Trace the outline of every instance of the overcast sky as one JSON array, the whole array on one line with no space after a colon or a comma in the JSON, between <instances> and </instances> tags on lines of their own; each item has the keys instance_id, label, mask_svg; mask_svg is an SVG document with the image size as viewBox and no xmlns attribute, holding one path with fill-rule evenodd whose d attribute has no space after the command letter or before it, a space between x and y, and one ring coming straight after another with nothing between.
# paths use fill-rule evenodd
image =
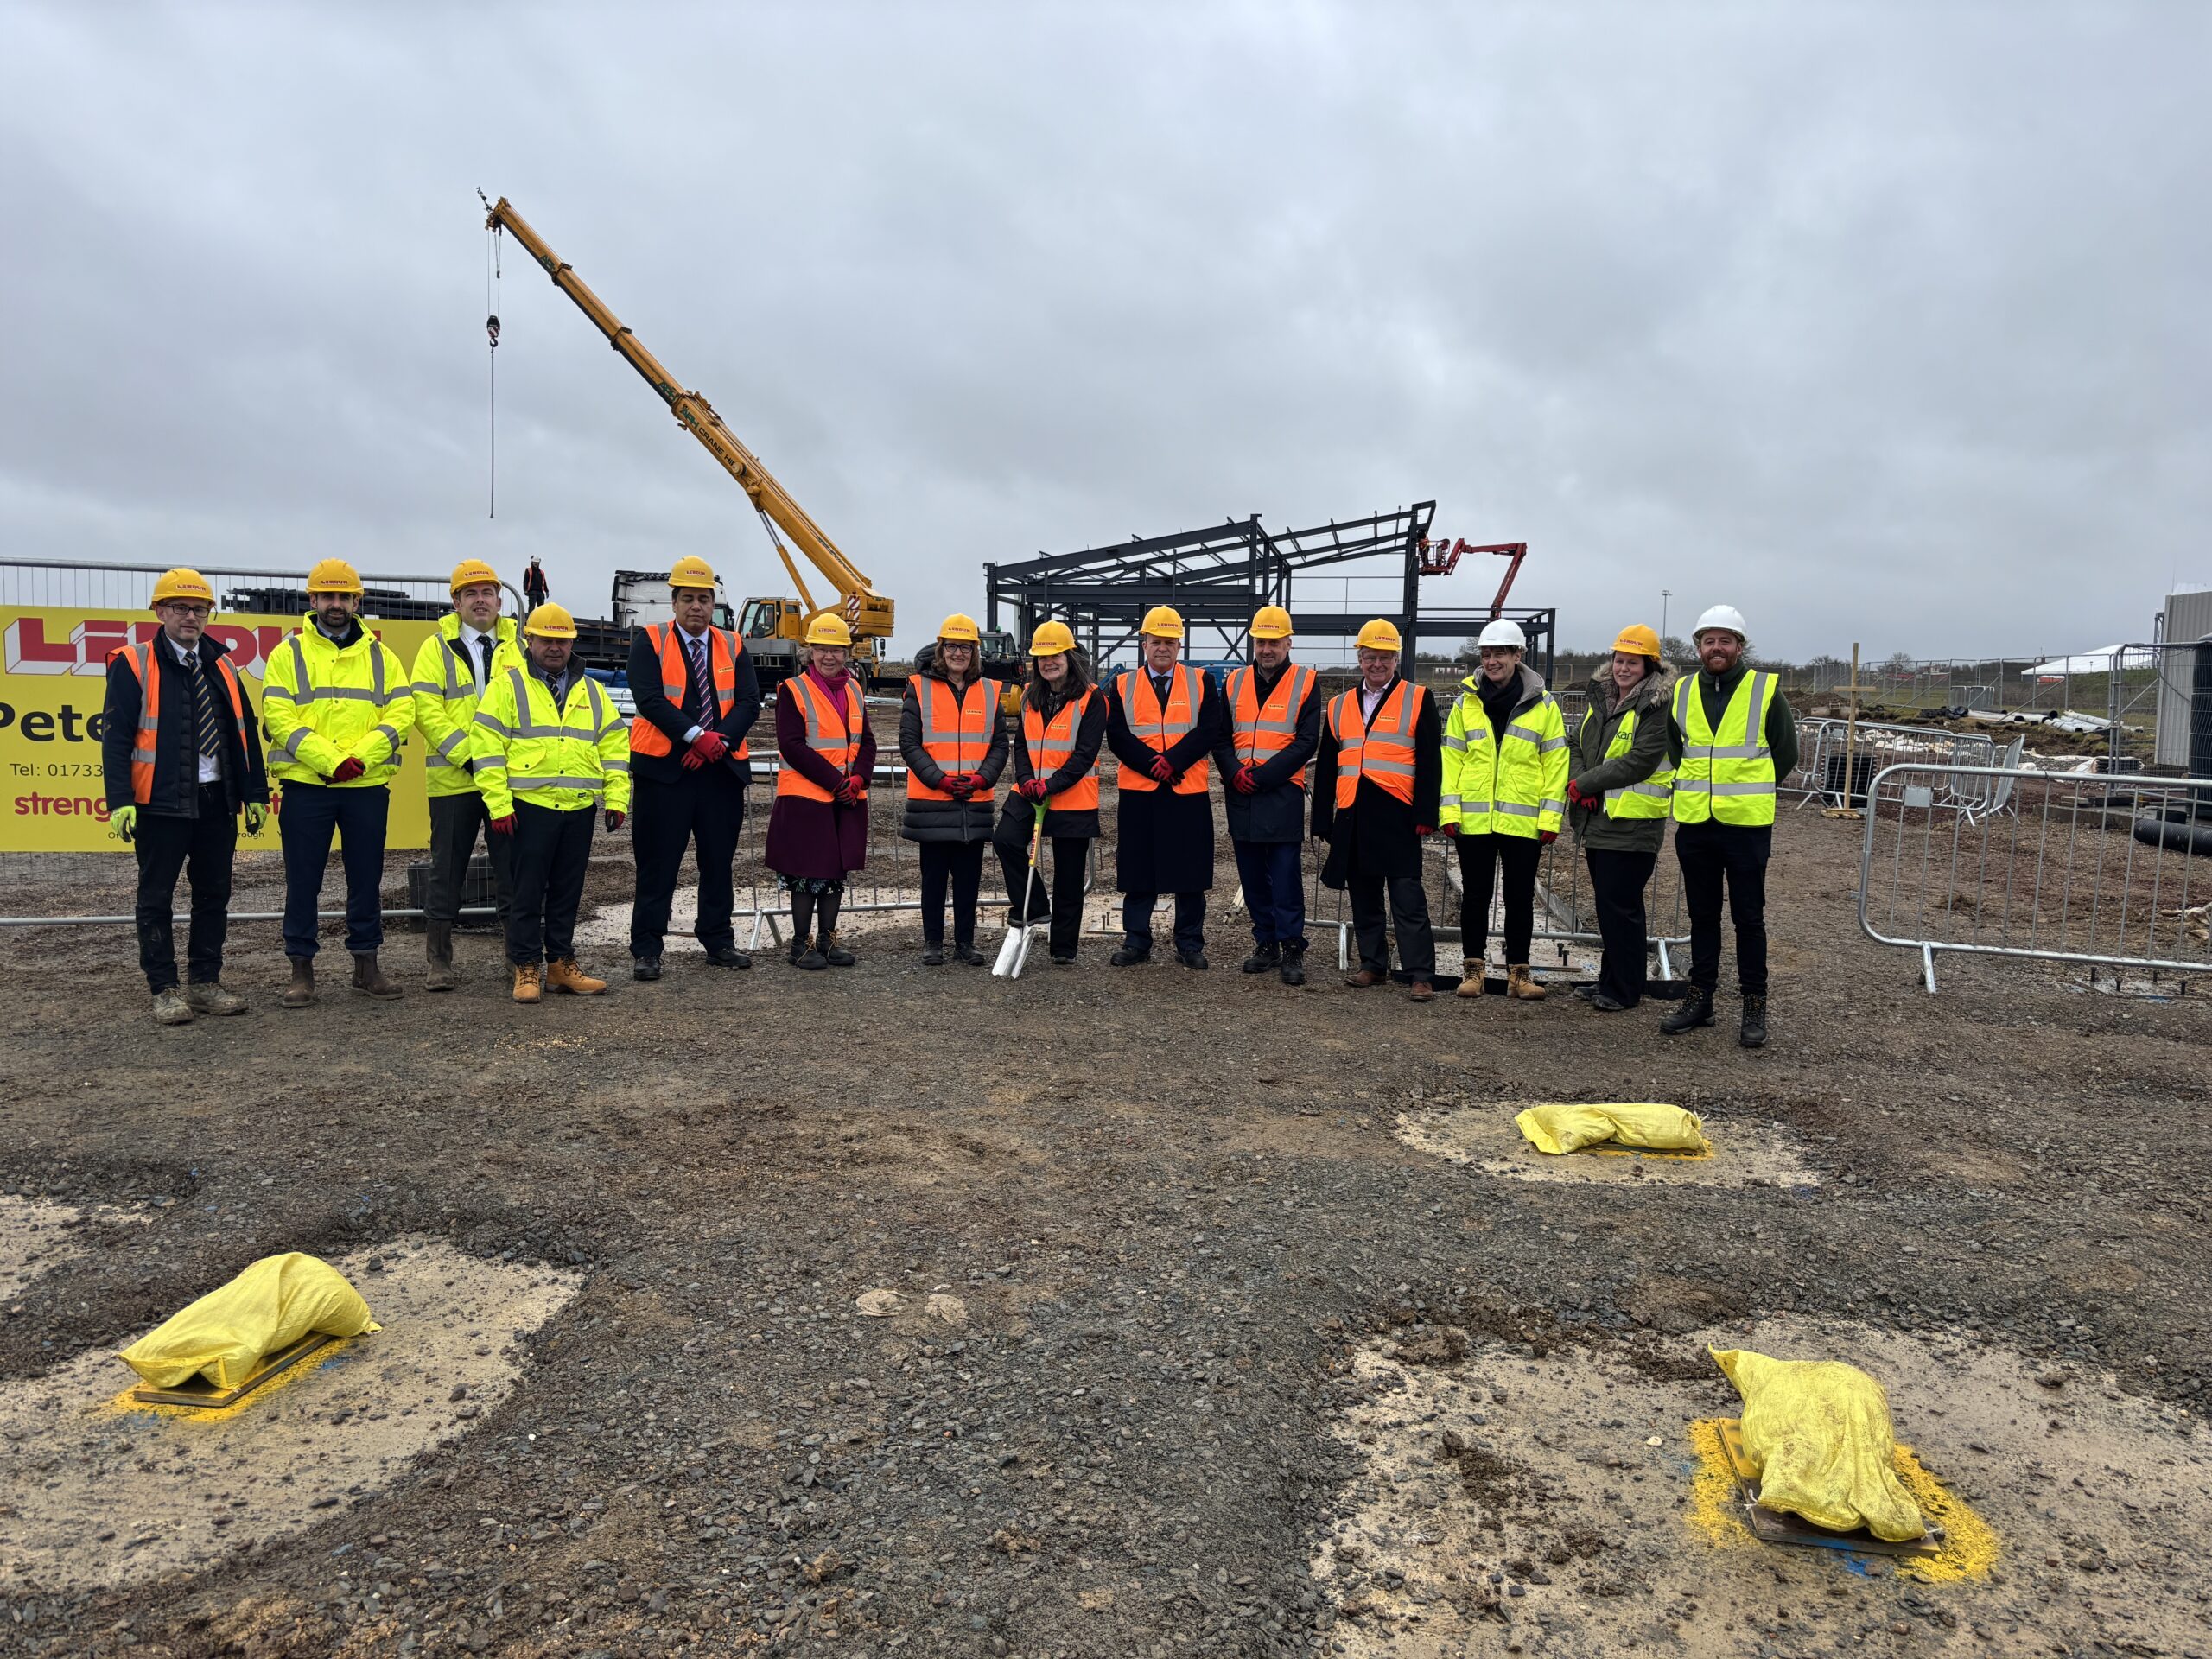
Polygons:
<instances>
[{"instance_id":1,"label":"overcast sky","mask_svg":"<svg viewBox=\"0 0 2212 1659\"><path fill-rule=\"evenodd\" d=\"M2211 8L2191 4L1329 6L235 7L0 3L1 544L10 557L288 565L334 552L384 572L546 558L557 596L602 614L610 572L704 552L739 595L787 588L741 493L553 288L509 245L499 365L499 518L486 521L486 244L474 187L505 194L681 379L699 390L899 607L901 648L983 598L980 565L1248 514L1285 527L1433 498L1450 535L1531 543L1516 601L1558 606L1568 642L1605 641L1623 624L1734 601L1769 652L2056 652L2140 637L2172 580L2212 580ZM1429 585L1439 604L1486 600L1494 569Z\"/></svg>"}]
</instances>

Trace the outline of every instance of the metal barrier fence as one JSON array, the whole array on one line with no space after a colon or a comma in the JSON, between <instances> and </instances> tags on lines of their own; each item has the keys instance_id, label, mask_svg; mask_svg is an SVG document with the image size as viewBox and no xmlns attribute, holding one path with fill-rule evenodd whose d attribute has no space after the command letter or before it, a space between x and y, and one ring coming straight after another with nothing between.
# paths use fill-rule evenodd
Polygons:
<instances>
[{"instance_id":1,"label":"metal barrier fence","mask_svg":"<svg viewBox=\"0 0 2212 1659\"><path fill-rule=\"evenodd\" d=\"M2164 976L2212 973L2212 781L1924 765L1885 766L1869 784L1859 899L1859 924L1873 941L1920 951L1926 989L1935 992L1937 953L2031 958ZM1995 815L1960 810L1956 799L2003 797L2009 810Z\"/></svg>"},{"instance_id":2,"label":"metal barrier fence","mask_svg":"<svg viewBox=\"0 0 2212 1659\"><path fill-rule=\"evenodd\" d=\"M0 607L138 611L148 609L154 582L169 566L128 563L60 564L45 561L0 559ZM268 601L283 601L276 613L297 614L305 611L305 569L279 570L260 568L206 566L200 569L217 587L217 613L263 611ZM431 620L452 608L448 579L446 575L364 573L365 613L372 617L393 615ZM515 613L523 610L521 596L512 585L503 583Z\"/></svg>"},{"instance_id":3,"label":"metal barrier fence","mask_svg":"<svg viewBox=\"0 0 2212 1659\"><path fill-rule=\"evenodd\" d=\"M1783 792L1800 795L1800 807L1815 801L1836 807L1862 804L1867 782L1882 766L1904 763L1987 767L2000 764L1997 740L1987 734L1885 722L1853 722L1834 718L1808 718L1796 722L1800 751L1797 766L1780 786Z\"/></svg>"}]
</instances>

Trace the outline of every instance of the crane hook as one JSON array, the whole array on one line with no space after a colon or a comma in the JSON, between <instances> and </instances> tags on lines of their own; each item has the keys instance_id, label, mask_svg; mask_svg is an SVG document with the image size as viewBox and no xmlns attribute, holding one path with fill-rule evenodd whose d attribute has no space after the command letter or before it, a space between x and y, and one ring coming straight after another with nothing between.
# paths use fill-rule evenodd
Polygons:
<instances>
[{"instance_id":1,"label":"crane hook","mask_svg":"<svg viewBox=\"0 0 2212 1659\"><path fill-rule=\"evenodd\" d=\"M486 325L491 348L495 350L499 342L500 323L499 318L495 315L489 315L486 319Z\"/></svg>"}]
</instances>

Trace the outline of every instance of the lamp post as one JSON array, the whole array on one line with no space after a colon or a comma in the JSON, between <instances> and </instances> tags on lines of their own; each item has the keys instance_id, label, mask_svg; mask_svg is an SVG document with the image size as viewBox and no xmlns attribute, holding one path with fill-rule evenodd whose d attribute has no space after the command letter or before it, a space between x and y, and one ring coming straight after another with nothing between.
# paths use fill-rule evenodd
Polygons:
<instances>
[{"instance_id":1,"label":"lamp post","mask_svg":"<svg viewBox=\"0 0 2212 1659\"><path fill-rule=\"evenodd\" d=\"M1662 620L1661 632L1662 644L1667 636L1668 602L1671 596L1671 591L1662 588Z\"/></svg>"}]
</instances>

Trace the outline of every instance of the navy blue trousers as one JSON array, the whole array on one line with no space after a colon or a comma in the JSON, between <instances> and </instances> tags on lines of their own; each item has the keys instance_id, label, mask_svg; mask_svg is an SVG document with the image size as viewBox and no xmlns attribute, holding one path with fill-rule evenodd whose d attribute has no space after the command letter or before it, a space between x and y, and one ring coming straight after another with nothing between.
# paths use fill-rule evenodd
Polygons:
<instances>
[{"instance_id":1,"label":"navy blue trousers","mask_svg":"<svg viewBox=\"0 0 2212 1659\"><path fill-rule=\"evenodd\" d=\"M283 785L279 826L286 875L283 936L287 957L311 958L317 953L317 915L334 832L340 838L346 893L346 946L355 954L377 950L382 944L381 889L390 798L388 787L347 788L289 782Z\"/></svg>"},{"instance_id":2,"label":"navy blue trousers","mask_svg":"<svg viewBox=\"0 0 2212 1659\"><path fill-rule=\"evenodd\" d=\"M1264 842L1234 840L1233 846L1246 905L1252 918L1252 931L1255 943L1305 945L1305 899L1301 864L1301 845L1299 842Z\"/></svg>"}]
</instances>

